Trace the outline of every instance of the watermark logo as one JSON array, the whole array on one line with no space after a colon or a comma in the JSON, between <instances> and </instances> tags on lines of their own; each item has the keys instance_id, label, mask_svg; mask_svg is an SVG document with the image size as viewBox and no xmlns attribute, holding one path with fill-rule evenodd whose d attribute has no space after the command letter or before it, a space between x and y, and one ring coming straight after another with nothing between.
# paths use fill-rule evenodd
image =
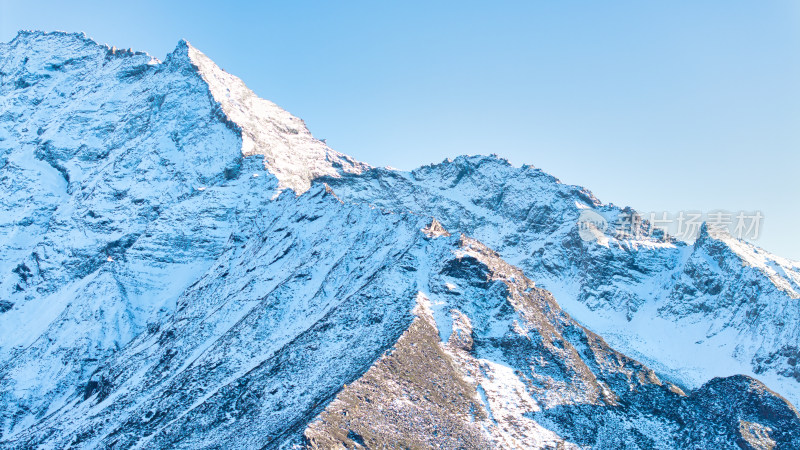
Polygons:
<instances>
[{"instance_id":1,"label":"watermark logo","mask_svg":"<svg viewBox=\"0 0 800 450\"><path fill-rule=\"evenodd\" d=\"M585 241L593 241L597 240L598 236L603 235L608 227L608 222L601 214L589 209L585 209L581 211L577 224L578 226L578 232L581 238Z\"/></svg>"},{"instance_id":2,"label":"watermark logo","mask_svg":"<svg viewBox=\"0 0 800 450\"><path fill-rule=\"evenodd\" d=\"M760 237L763 226L764 217L761 211L735 211L715 210L710 212L690 211L667 212L663 211L640 214L627 209L621 212L615 221L609 224L601 215L591 210L582 210L578 220L578 230L581 238L586 241L594 241L598 239L598 231L602 232L609 231L608 235L621 239L636 239L646 235L669 235L678 239L690 242L698 238L703 222L711 230L725 232L736 239L756 240Z\"/></svg>"}]
</instances>

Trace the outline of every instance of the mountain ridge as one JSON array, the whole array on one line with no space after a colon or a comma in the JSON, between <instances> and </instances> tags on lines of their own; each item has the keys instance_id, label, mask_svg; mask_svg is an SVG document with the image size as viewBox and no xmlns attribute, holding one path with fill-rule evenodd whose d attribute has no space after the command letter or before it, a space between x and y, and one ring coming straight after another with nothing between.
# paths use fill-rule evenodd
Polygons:
<instances>
[{"instance_id":1,"label":"mountain ridge","mask_svg":"<svg viewBox=\"0 0 800 450\"><path fill-rule=\"evenodd\" d=\"M765 255L772 271L732 272L737 261L710 236L694 248L648 233L641 237L597 236L584 242L575 225L580 210L593 209L611 222L625 210L601 203L587 189L561 184L556 178L530 166L515 168L498 157L460 157L409 172L370 168L314 139L298 118L257 97L238 79L226 73L183 40L163 63L142 52L118 51L77 34L31 32L0 47L0 201L10 214L0 220L0 445L145 447L377 445L399 425L388 412L375 420L372 431L342 427L335 414L369 408L357 401L376 371L409 388L385 406L404 408L431 393L412 365L393 364L414 346L426 347L422 364L451 360L446 386L460 386L468 413L451 424L479 441L513 448L514 441L602 447L800 445L800 418L792 405L751 377L712 378L704 371L688 394L653 370L615 350L558 306L564 302L605 338L607 330L593 317L607 314L615 324L634 323L656 304L640 286L653 285L656 274L681 289L662 290L660 299L679 291L661 318L698 319L683 303L725 311L742 305L737 280L771 289L763 298L764 316L789 305L768 274L792 287L794 269ZM752 353L773 385L775 373L795 368L789 346L798 329L793 315L781 327L759 316L762 327L747 328L733 316L718 323L748 339L766 328L777 332ZM434 421L447 420L452 401L431 396L427 410ZM717 283L735 285L723 302L699 288ZM411 438L434 438L424 424L413 425ZM647 335L638 328L611 342ZM681 359L657 361L659 373ZM755 253L749 246L730 251L747 256ZM723 259L710 268L706 252Z\"/></svg>"},{"instance_id":2,"label":"mountain ridge","mask_svg":"<svg viewBox=\"0 0 800 450\"><path fill-rule=\"evenodd\" d=\"M637 235L618 234L612 227L588 240L581 236L576 225L585 210L593 211L612 225L624 214L636 214L632 209L602 203L585 188L561 184L556 178L528 166L514 167L506 161L491 156L457 157L407 173L376 168L358 175L323 180L332 186L342 198L364 201L386 209L422 211L439 219L447 229L456 229L486 242L556 295L562 305L585 324L612 341L613 345L665 371L664 363L682 368L670 374L674 381L694 387L715 376L745 373L763 379L796 402L800 399L796 379L798 368L793 343L800 339L800 304L795 300L793 287L800 281L800 265L734 239L707 236L691 244L645 230ZM710 260L705 247L715 248L715 254L727 261L723 268ZM760 316L765 323L762 327L748 324ZM738 336L720 336L721 329L736 332ZM727 283L737 287L709 290L709 286L723 286ZM726 357L720 357L719 345L723 346ZM680 345L669 343L680 336ZM709 317L718 317L702 326ZM773 328L765 331L766 322ZM703 356L692 357L693 351Z\"/></svg>"}]
</instances>

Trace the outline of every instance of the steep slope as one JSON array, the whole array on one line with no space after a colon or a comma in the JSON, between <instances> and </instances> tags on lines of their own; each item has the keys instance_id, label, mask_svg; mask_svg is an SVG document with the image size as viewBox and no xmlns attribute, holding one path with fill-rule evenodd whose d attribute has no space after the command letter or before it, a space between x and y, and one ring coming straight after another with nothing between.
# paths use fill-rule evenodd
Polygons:
<instances>
[{"instance_id":1,"label":"steep slope","mask_svg":"<svg viewBox=\"0 0 800 450\"><path fill-rule=\"evenodd\" d=\"M278 179L280 188L289 188L298 193L306 192L314 179L324 176L337 176L342 173L356 174L370 167L331 149L311 135L301 119L296 118L270 101L258 97L238 78L222 70L204 54L182 41L178 48L185 48L189 59L206 82L211 93L220 106L226 117L237 125L241 132L243 156L263 155L265 167Z\"/></svg>"},{"instance_id":2,"label":"steep slope","mask_svg":"<svg viewBox=\"0 0 800 450\"><path fill-rule=\"evenodd\" d=\"M258 100L184 41L162 63L146 54L102 46L80 34L21 32L12 42L0 45L0 151L0 202L5 213L0 219L0 399L7 407L0 412L0 434L6 434L61 406L63 400L95 370L100 360L118 350L146 328L158 324L174 310L176 298L207 269L230 244L233 234L257 225L260 207L284 187L306 190L308 177L356 167L350 159L331 152L323 143L312 138L302 122L268 102ZM238 107L253 112L252 122L234 123L226 113ZM230 83L235 95L230 99L221 98L220 82ZM275 151L298 161L292 165L270 159Z\"/></svg>"},{"instance_id":3,"label":"steep slope","mask_svg":"<svg viewBox=\"0 0 800 450\"><path fill-rule=\"evenodd\" d=\"M759 440L789 447L800 445L800 415L790 404L751 378L720 379L688 396L675 386L661 381L652 370L617 352L561 311L553 297L476 240L432 232L427 219L342 203L328 187L318 185L299 198L287 193L265 207L263 214L272 219L259 233L231 248L179 298L175 314L160 327L142 334L94 373L83 391L74 392L62 408L9 440L22 446L185 448L207 447L250 448L303 446L329 448L358 442L371 448L384 446L500 448L537 447L552 445L646 448L676 448L688 442L706 448L727 448L759 431ZM706 415L708 410L726 410L726 415Z\"/></svg>"},{"instance_id":4,"label":"steep slope","mask_svg":"<svg viewBox=\"0 0 800 450\"><path fill-rule=\"evenodd\" d=\"M93 375L85 391L75 392L65 406L31 430L14 438L17 442L48 443L59 447L71 444L90 447L105 445L126 447L136 444L152 448L217 445L234 440L240 449L279 443L295 432L345 383L357 377L410 324L413 293L406 273L413 273L417 264L414 250L422 236L418 229L423 223L373 209L343 205L322 186L297 199L287 193L261 211L268 222L248 239L243 238L224 252L216 263L178 299L175 314L159 327L146 331Z\"/></svg>"},{"instance_id":5,"label":"steep slope","mask_svg":"<svg viewBox=\"0 0 800 450\"><path fill-rule=\"evenodd\" d=\"M562 184L559 180L531 166L515 167L495 156L459 157L409 172L376 168L358 175L326 180L343 199L371 204L396 211L415 211L437 217L447 229L461 231L487 243L509 261L522 267L527 275L555 294L561 305L582 322L608 339L614 346L647 362L675 381L695 389L712 377L739 374L756 375L794 402L800 404L800 354L796 343L800 341L800 263L773 256L754 246L703 227L701 236L693 246L656 232L650 233L645 227L637 237L615 224L636 211L602 203L584 188ZM603 217L610 226L587 239L581 237L578 222L587 210Z\"/></svg>"},{"instance_id":6,"label":"steep slope","mask_svg":"<svg viewBox=\"0 0 800 450\"><path fill-rule=\"evenodd\" d=\"M768 391L761 383L743 376L715 380L687 395L674 385L662 382L653 371L610 348L601 338L580 326L560 309L550 293L533 285L524 275L479 242L466 238L446 238L455 249L434 264L429 294L418 294L415 322L393 348L359 380L347 386L305 432L313 448L333 448L358 444L374 449L399 443L406 448L639 448L733 448L757 448L761 445L791 448L798 445L798 413L791 405Z\"/></svg>"}]
</instances>

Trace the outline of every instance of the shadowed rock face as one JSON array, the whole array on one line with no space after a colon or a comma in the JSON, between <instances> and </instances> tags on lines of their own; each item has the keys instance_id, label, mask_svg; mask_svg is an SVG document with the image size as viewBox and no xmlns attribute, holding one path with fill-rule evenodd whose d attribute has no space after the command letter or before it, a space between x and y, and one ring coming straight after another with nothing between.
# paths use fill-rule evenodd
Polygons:
<instances>
[{"instance_id":1,"label":"shadowed rock face","mask_svg":"<svg viewBox=\"0 0 800 450\"><path fill-rule=\"evenodd\" d=\"M783 259L721 232L702 227L700 236L694 246L643 228L639 236L615 232L614 226L624 215L637 213L631 209L602 203L584 188L562 184L559 180L531 166L515 167L497 156L464 156L407 172L375 168L357 175L325 179L343 200L366 202L389 210L421 212L436 217L447 230L461 232L481 240L554 294L562 306L593 330L605 336L618 349L636 356L682 384L695 388L715 375L742 373L763 378L769 386L796 403L800 401L800 356L797 344L800 339L800 263ZM606 219L609 227L589 241L580 236L577 221L586 210Z\"/></svg>"},{"instance_id":2,"label":"shadowed rock face","mask_svg":"<svg viewBox=\"0 0 800 450\"><path fill-rule=\"evenodd\" d=\"M241 237L250 235L265 222L260 210L282 189L293 188L300 192L310 187L309 177L335 174L340 170L358 170L349 158L335 153L312 137L301 121L266 100L258 99L238 81L183 41L161 62L146 54L100 45L80 34L21 32L12 42L0 45L0 204L5 212L0 219L0 396L0 436L20 430L58 408L92 376L102 362L150 327L157 327L174 312L177 298ZM274 151L295 162L275 170ZM234 122L231 117L242 117L238 107L252 112L251 121ZM223 82L229 83L228 97L220 91Z\"/></svg>"},{"instance_id":3,"label":"shadowed rock face","mask_svg":"<svg viewBox=\"0 0 800 450\"><path fill-rule=\"evenodd\" d=\"M305 445L315 449L342 446L429 448L545 447L549 445L646 448L678 448L682 442L717 448L755 436L789 446L800 444L800 418L788 403L756 381L745 377L717 380L688 396L641 364L611 349L602 339L576 323L560 309L550 293L542 289L479 242L461 236L427 236L428 220L341 203L330 191L320 186L297 198L286 194L263 210L273 220L255 236L236 245L178 299L175 315L158 328L142 334L95 373L84 391L73 396L68 405L14 439L20 444L166 448L222 445L239 448ZM344 239L330 247L329 234L336 232Z\"/></svg>"},{"instance_id":4,"label":"shadowed rock face","mask_svg":"<svg viewBox=\"0 0 800 450\"><path fill-rule=\"evenodd\" d=\"M0 45L0 168L0 200L4 213L0 219L0 296L8 307L0 315L0 434L4 436L24 428L64 405L67 398L82 388L103 359L111 356L149 326L158 324L171 314L176 297L214 262L227 245L232 232L254 221L253 213L275 186L275 179L250 177L253 172L264 172L257 160L242 158L239 133L209 96L207 85L179 48L162 63L146 54L104 47L79 34L22 32L10 43Z\"/></svg>"},{"instance_id":5,"label":"shadowed rock face","mask_svg":"<svg viewBox=\"0 0 800 450\"><path fill-rule=\"evenodd\" d=\"M741 268L754 249L708 234L692 248L661 237L609 240L610 246L582 241L573 226L580 209L592 208L612 219L621 210L602 204L587 192L531 168L516 169L498 158L465 158L405 173L368 168L314 139L298 119L254 94L184 41L162 63L145 54L111 48L74 34L25 32L0 49L0 200L6 212L0 225L0 447L103 448L356 448L535 448L539 447L654 448L798 448L800 428L796 409L755 379L742 376L715 379L698 388L666 382L646 365L625 355L563 311L552 294L531 281L558 289L557 294L598 311L622 312L624 324L652 301L637 287L659 277L672 287L660 313L672 318L722 317L718 324L750 336L772 330L766 319L792 291L790 268L765 272L753 265ZM755 346L772 349L757 361L764 375L796 367L795 320L788 314L769 340ZM743 302L738 291L760 296L745 320L728 312Z\"/></svg>"},{"instance_id":6,"label":"shadowed rock face","mask_svg":"<svg viewBox=\"0 0 800 450\"><path fill-rule=\"evenodd\" d=\"M560 309L548 292L535 287L519 270L503 262L498 255L476 241L462 237L452 258L443 262L431 285L459 286L457 295L446 289L429 297L419 294L414 324L362 378L346 387L304 433L311 447L323 448L364 446L377 449L399 441L404 448L486 448L486 440L494 447L635 448L757 448L768 444L790 449L800 444L800 414L787 402L750 377L739 376L714 379L700 389L685 394L678 386L662 381L652 370L608 347L602 339L579 325ZM436 319L436 310L446 311L451 320ZM439 340L443 326L449 339Z\"/></svg>"},{"instance_id":7,"label":"shadowed rock face","mask_svg":"<svg viewBox=\"0 0 800 450\"><path fill-rule=\"evenodd\" d=\"M397 447L406 448L460 448L482 449L491 447L491 442L479 423L489 419L474 386L468 382L457 359L450 355L439 339L439 335L432 317L423 313L412 324L387 354L377 361L361 378L343 388L336 398L304 431L310 447L324 449L357 444L371 448Z\"/></svg>"}]
</instances>

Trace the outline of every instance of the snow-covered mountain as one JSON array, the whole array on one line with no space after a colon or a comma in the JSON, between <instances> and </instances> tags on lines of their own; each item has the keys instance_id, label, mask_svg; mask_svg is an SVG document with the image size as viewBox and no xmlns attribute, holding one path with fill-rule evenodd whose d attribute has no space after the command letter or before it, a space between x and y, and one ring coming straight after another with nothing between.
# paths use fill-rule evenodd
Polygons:
<instances>
[{"instance_id":1,"label":"snow-covered mountain","mask_svg":"<svg viewBox=\"0 0 800 450\"><path fill-rule=\"evenodd\" d=\"M798 365L800 266L706 228L693 247L662 236L622 237L600 233L595 241L580 240L576 223L582 211L593 210L612 221L624 211L531 167L516 168L496 157L462 157L408 173L369 167L316 141L301 121L251 91L183 40L162 63L147 54L100 45L80 34L22 32L8 44L0 44L0 199L4 212L0 228L0 447L134 447L335 448L370 447L519 448L563 446L567 448L800 447L800 415L788 400L800 401Z\"/></svg>"},{"instance_id":2,"label":"snow-covered mountain","mask_svg":"<svg viewBox=\"0 0 800 450\"><path fill-rule=\"evenodd\" d=\"M375 168L358 175L324 180L343 198L397 211L410 210L434 216L448 229L458 230L483 241L555 295L560 304L584 324L605 337L615 347L643 361L685 386L696 388L712 377L744 374L755 376L800 405L800 263L780 258L715 228L702 227L694 246L644 228L639 236L618 233L619 229L610 226L590 239L581 238L578 223L583 212L591 210L611 224L636 211L602 203L584 188L562 184L556 178L530 166L515 167L497 156L460 157L407 172Z\"/></svg>"}]
</instances>

